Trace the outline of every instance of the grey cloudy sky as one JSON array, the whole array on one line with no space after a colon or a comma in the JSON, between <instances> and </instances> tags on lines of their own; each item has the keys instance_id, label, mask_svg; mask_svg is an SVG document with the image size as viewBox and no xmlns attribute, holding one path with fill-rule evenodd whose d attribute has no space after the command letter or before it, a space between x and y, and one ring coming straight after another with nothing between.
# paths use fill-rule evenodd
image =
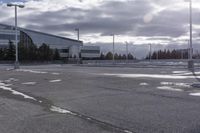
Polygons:
<instances>
[{"instance_id":1,"label":"grey cloudy sky","mask_svg":"<svg viewBox=\"0 0 200 133\"><path fill-rule=\"evenodd\" d=\"M81 38L86 44L100 45L104 51L109 51L111 48L112 39L110 34L116 34L117 51L121 52L125 52L124 42L126 41L131 42L138 46L130 46L130 50L137 52L141 56L148 52L148 43L153 43L154 49L159 48L187 47L187 42L186 41L189 37L189 24L188 26L189 18L189 3L184 0L58 0L0 0L1 5L0 8L0 23L13 25L14 9L6 7L6 2L23 2L27 7L23 9L19 9L19 25L22 27L67 37L72 38L76 38L75 28L80 28ZM193 17L194 41L195 45L199 44L200 32L200 0L193 0Z\"/></svg>"}]
</instances>

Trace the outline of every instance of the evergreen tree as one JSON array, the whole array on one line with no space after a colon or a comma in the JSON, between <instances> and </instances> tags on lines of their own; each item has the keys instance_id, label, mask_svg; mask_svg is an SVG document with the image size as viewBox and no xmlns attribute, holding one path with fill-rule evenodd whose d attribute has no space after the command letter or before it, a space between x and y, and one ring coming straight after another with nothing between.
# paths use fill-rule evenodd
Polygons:
<instances>
[{"instance_id":1,"label":"evergreen tree","mask_svg":"<svg viewBox=\"0 0 200 133\"><path fill-rule=\"evenodd\" d=\"M102 52L100 55L100 59L103 60L105 59L105 56Z\"/></svg>"},{"instance_id":2,"label":"evergreen tree","mask_svg":"<svg viewBox=\"0 0 200 133\"><path fill-rule=\"evenodd\" d=\"M4 58L5 54L4 49L2 48L0 48L0 60L4 60L5 56Z\"/></svg>"},{"instance_id":3,"label":"evergreen tree","mask_svg":"<svg viewBox=\"0 0 200 133\"><path fill-rule=\"evenodd\" d=\"M9 40L9 45L5 52L5 59L8 60L15 60L15 47L12 41Z\"/></svg>"},{"instance_id":4,"label":"evergreen tree","mask_svg":"<svg viewBox=\"0 0 200 133\"><path fill-rule=\"evenodd\" d=\"M112 60L113 56L114 55L110 52L107 53L105 58L107 59L105 60Z\"/></svg>"},{"instance_id":5,"label":"evergreen tree","mask_svg":"<svg viewBox=\"0 0 200 133\"><path fill-rule=\"evenodd\" d=\"M54 52L53 59L56 60L60 60L60 55L58 49L55 49Z\"/></svg>"}]
</instances>

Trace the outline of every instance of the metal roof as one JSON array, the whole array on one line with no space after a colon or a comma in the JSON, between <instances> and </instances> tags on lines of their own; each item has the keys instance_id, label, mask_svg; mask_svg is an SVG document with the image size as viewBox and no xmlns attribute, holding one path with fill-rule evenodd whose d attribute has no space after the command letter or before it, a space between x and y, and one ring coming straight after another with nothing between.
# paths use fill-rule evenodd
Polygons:
<instances>
[{"instance_id":1,"label":"metal roof","mask_svg":"<svg viewBox=\"0 0 200 133\"><path fill-rule=\"evenodd\" d=\"M50 33L45 33L38 31L36 31L32 30L19 27L18 28L18 29L24 31L24 32L27 31L33 32L41 34L50 36L59 38L72 41L83 43L82 41L77 40L68 38L55 35L49 34ZM10 25L2 24L0 22L0 26L4 26L9 27L12 29L15 29L15 27Z\"/></svg>"}]
</instances>

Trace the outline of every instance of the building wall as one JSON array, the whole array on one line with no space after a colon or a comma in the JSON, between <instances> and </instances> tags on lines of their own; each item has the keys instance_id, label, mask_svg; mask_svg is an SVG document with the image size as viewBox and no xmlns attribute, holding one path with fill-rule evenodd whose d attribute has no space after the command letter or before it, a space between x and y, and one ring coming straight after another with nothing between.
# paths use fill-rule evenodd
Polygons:
<instances>
[{"instance_id":1,"label":"building wall","mask_svg":"<svg viewBox=\"0 0 200 133\"><path fill-rule=\"evenodd\" d=\"M52 35L42 33L38 32L30 31L31 30L26 30L22 29L23 33L24 32L32 39L33 43L37 45L37 46L41 46L44 43L50 46L50 48L55 49L55 48L59 49L61 57L71 57L69 56L73 57L75 56L78 57L79 55L79 47L81 47L83 45L81 41L78 41L70 39L60 37ZM68 49L68 53L66 52Z\"/></svg>"},{"instance_id":2,"label":"building wall","mask_svg":"<svg viewBox=\"0 0 200 133\"><path fill-rule=\"evenodd\" d=\"M99 58L100 56L100 47L98 46L83 46L81 49L81 57L84 58Z\"/></svg>"},{"instance_id":3,"label":"building wall","mask_svg":"<svg viewBox=\"0 0 200 133\"><path fill-rule=\"evenodd\" d=\"M9 41L9 40L13 42L14 44L15 42L15 31L13 29L9 29L6 27L1 26L0 29L0 47L6 47L8 45ZM18 40L20 36L20 32L18 32Z\"/></svg>"}]
</instances>

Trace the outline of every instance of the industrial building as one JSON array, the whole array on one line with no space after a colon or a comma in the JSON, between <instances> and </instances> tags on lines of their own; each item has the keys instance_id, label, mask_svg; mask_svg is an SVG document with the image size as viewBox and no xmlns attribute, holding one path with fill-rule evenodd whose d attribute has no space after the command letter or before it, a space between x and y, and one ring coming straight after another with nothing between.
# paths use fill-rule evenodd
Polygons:
<instances>
[{"instance_id":1,"label":"industrial building","mask_svg":"<svg viewBox=\"0 0 200 133\"><path fill-rule=\"evenodd\" d=\"M100 47L98 46L83 46L81 49L81 58L84 59L96 59L100 57Z\"/></svg>"},{"instance_id":2,"label":"industrial building","mask_svg":"<svg viewBox=\"0 0 200 133\"><path fill-rule=\"evenodd\" d=\"M59 50L60 56L63 58L78 58L80 54L81 49L79 49L83 46L83 42L81 41L76 40L58 36L40 32L22 28L18 28L18 41L22 42L26 45L28 45L31 43L36 44L34 45L40 46L44 43L50 46L50 48L55 49L55 48ZM15 42L15 28L16 27L7 25L1 24L0 25L0 47L7 47L9 42L10 41Z\"/></svg>"}]
</instances>

